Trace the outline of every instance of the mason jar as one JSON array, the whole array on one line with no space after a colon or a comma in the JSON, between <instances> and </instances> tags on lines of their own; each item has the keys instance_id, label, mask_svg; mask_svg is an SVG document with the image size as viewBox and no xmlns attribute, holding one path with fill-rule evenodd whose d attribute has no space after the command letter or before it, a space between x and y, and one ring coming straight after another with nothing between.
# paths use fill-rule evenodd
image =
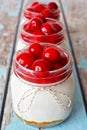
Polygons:
<instances>
[{"instance_id":1,"label":"mason jar","mask_svg":"<svg viewBox=\"0 0 87 130\"><path fill-rule=\"evenodd\" d=\"M52 34L43 35L40 33L39 35L38 32L35 31L35 33L31 33L25 30L28 26L29 28L29 24L31 20L29 21L24 22L23 26L22 24L21 26L19 34L19 38L17 44L16 51L19 50L23 49L24 47L28 46L33 43L50 43L48 44L52 43L50 44L55 44L59 45L64 43L65 39L65 30L63 24L61 22L51 19L44 19L48 21L47 22L53 23L58 25L59 31Z\"/></svg>"},{"instance_id":2,"label":"mason jar","mask_svg":"<svg viewBox=\"0 0 87 130\"><path fill-rule=\"evenodd\" d=\"M60 9L58 3L55 3L51 1L49 3L45 2L43 3L39 1L38 2L34 1L31 1L33 2L29 4L28 2L27 7L25 7L23 14L23 16L21 24L22 24L26 21L31 19L37 15L39 15L39 14L45 17L46 18L50 18L58 20L60 19ZM52 7L51 8L49 7L51 4ZM55 8L52 8L53 7Z\"/></svg>"},{"instance_id":3,"label":"mason jar","mask_svg":"<svg viewBox=\"0 0 87 130\"><path fill-rule=\"evenodd\" d=\"M72 68L72 59L69 53L64 49L58 46L55 46L58 48L68 56L68 60L67 64L63 67L59 69L54 70L43 73L43 76L41 75L38 76L38 72L34 71L35 70L28 69L20 65L16 58L23 50L17 52L15 58L14 58L12 75L11 78L11 87L12 99L13 107L14 111L19 118L24 122L30 125L32 125L38 127L46 127L61 123L62 122L68 118L72 110L73 105L74 91L75 86L73 73ZM55 45L50 45L53 46Z\"/></svg>"}]
</instances>

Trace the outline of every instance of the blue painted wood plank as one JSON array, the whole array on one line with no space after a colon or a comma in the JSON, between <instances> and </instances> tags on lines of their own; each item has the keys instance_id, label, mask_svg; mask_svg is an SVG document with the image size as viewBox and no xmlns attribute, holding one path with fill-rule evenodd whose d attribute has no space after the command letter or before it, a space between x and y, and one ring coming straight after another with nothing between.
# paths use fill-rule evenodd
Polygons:
<instances>
[{"instance_id":1,"label":"blue painted wood plank","mask_svg":"<svg viewBox=\"0 0 87 130\"><path fill-rule=\"evenodd\" d=\"M84 55L81 55L79 59L78 69L79 68L80 68L84 70L86 73L87 71L87 61Z\"/></svg>"},{"instance_id":2,"label":"blue painted wood plank","mask_svg":"<svg viewBox=\"0 0 87 130\"><path fill-rule=\"evenodd\" d=\"M81 80L83 93L86 104L86 108L87 106L87 36L86 38L87 31L86 27L87 19L86 20L87 14L84 12L87 12L87 1L83 0L84 1L80 0L61 0L62 2L63 7L67 22L71 36L72 41L72 45L74 50L77 63L77 67L79 71L79 73ZM85 5L84 3L85 1Z\"/></svg>"},{"instance_id":3,"label":"blue painted wood plank","mask_svg":"<svg viewBox=\"0 0 87 130\"><path fill-rule=\"evenodd\" d=\"M16 25L15 27L15 25L17 21L18 16L21 4L21 0L17 1L18 0L13 1L13 0L2 1L0 0L0 116L1 114L2 103L3 101L5 88L5 84L7 77L8 70L9 66L9 61L12 48L14 36L15 30Z\"/></svg>"}]
</instances>

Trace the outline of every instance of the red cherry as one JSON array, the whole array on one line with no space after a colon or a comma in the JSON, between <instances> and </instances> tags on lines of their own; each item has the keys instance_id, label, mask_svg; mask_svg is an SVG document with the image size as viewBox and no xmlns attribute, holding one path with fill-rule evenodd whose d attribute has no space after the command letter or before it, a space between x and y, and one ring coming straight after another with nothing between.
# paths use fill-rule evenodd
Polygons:
<instances>
[{"instance_id":1,"label":"red cherry","mask_svg":"<svg viewBox=\"0 0 87 130\"><path fill-rule=\"evenodd\" d=\"M59 11L55 12L57 11L52 11L52 18L59 20L60 16L60 12Z\"/></svg>"},{"instance_id":2,"label":"red cherry","mask_svg":"<svg viewBox=\"0 0 87 130\"><path fill-rule=\"evenodd\" d=\"M22 65L24 67L29 68L29 66L31 66L34 60L35 59L33 54L30 52L26 51L21 53L17 56L17 60L21 66Z\"/></svg>"},{"instance_id":3,"label":"red cherry","mask_svg":"<svg viewBox=\"0 0 87 130\"><path fill-rule=\"evenodd\" d=\"M65 66L67 64L69 56L68 58L68 56L65 52L61 51L60 52L61 57L60 61L63 66Z\"/></svg>"},{"instance_id":4,"label":"red cherry","mask_svg":"<svg viewBox=\"0 0 87 130\"><path fill-rule=\"evenodd\" d=\"M42 14L39 14L35 16L40 19L42 21L44 21L44 16Z\"/></svg>"},{"instance_id":5,"label":"red cherry","mask_svg":"<svg viewBox=\"0 0 87 130\"><path fill-rule=\"evenodd\" d=\"M39 57L42 53L43 49L41 45L37 43L33 43L29 48L29 51L33 53L36 57Z\"/></svg>"},{"instance_id":6,"label":"red cherry","mask_svg":"<svg viewBox=\"0 0 87 130\"><path fill-rule=\"evenodd\" d=\"M31 6L35 6L40 3L36 1L34 2L33 2Z\"/></svg>"},{"instance_id":7,"label":"red cherry","mask_svg":"<svg viewBox=\"0 0 87 130\"><path fill-rule=\"evenodd\" d=\"M33 42L34 41L36 43L45 41L45 36L41 30L36 30L33 32L33 36L31 36L31 41Z\"/></svg>"},{"instance_id":8,"label":"red cherry","mask_svg":"<svg viewBox=\"0 0 87 130\"><path fill-rule=\"evenodd\" d=\"M41 30L37 29L39 30L35 30L33 33L33 34L38 35L44 35L44 34Z\"/></svg>"},{"instance_id":9,"label":"red cherry","mask_svg":"<svg viewBox=\"0 0 87 130\"><path fill-rule=\"evenodd\" d=\"M47 23L43 23L41 27L42 32L46 35L49 35L53 33L54 31L53 30L53 26L49 23L51 22L45 22Z\"/></svg>"},{"instance_id":10,"label":"red cherry","mask_svg":"<svg viewBox=\"0 0 87 130\"><path fill-rule=\"evenodd\" d=\"M48 5L49 8L53 10L55 10L59 7L58 6L55 2L50 2Z\"/></svg>"},{"instance_id":11,"label":"red cherry","mask_svg":"<svg viewBox=\"0 0 87 130\"><path fill-rule=\"evenodd\" d=\"M31 30L35 30L40 28L42 24L42 23L41 19L40 19L36 17L32 19L29 24Z\"/></svg>"},{"instance_id":12,"label":"red cherry","mask_svg":"<svg viewBox=\"0 0 87 130\"><path fill-rule=\"evenodd\" d=\"M51 70L50 69L50 63L47 61L43 59L37 59L32 65L32 69L38 72L43 72Z\"/></svg>"},{"instance_id":13,"label":"red cherry","mask_svg":"<svg viewBox=\"0 0 87 130\"><path fill-rule=\"evenodd\" d=\"M57 62L55 63L53 63L53 70L59 69L63 67L63 65L61 63Z\"/></svg>"},{"instance_id":14,"label":"red cherry","mask_svg":"<svg viewBox=\"0 0 87 130\"><path fill-rule=\"evenodd\" d=\"M50 47L48 47L43 51L42 56L43 58L48 60L52 62L56 62L60 60L61 56L60 58L60 53L56 48Z\"/></svg>"},{"instance_id":15,"label":"red cherry","mask_svg":"<svg viewBox=\"0 0 87 130\"><path fill-rule=\"evenodd\" d=\"M37 12L41 12L44 8L45 10L45 5L43 4L36 4L36 6L34 6L34 10Z\"/></svg>"},{"instance_id":16,"label":"red cherry","mask_svg":"<svg viewBox=\"0 0 87 130\"><path fill-rule=\"evenodd\" d=\"M52 25L54 28L55 33L62 31L62 29L63 29L61 25L57 23L52 23Z\"/></svg>"},{"instance_id":17,"label":"red cherry","mask_svg":"<svg viewBox=\"0 0 87 130\"><path fill-rule=\"evenodd\" d=\"M47 17L51 17L52 13L50 9L49 8L45 8L47 9L44 9L41 11L44 17L46 18Z\"/></svg>"},{"instance_id":18,"label":"red cherry","mask_svg":"<svg viewBox=\"0 0 87 130\"><path fill-rule=\"evenodd\" d=\"M31 29L30 31L30 26L29 22L27 23L25 23L23 27L24 31L29 32L30 34Z\"/></svg>"}]
</instances>

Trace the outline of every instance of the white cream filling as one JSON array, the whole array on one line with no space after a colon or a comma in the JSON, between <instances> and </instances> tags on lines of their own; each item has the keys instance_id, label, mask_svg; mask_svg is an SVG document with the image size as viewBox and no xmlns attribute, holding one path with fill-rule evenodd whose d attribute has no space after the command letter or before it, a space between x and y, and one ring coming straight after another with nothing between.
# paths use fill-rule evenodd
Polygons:
<instances>
[{"instance_id":1,"label":"white cream filling","mask_svg":"<svg viewBox=\"0 0 87 130\"><path fill-rule=\"evenodd\" d=\"M14 73L13 72L11 79L11 88L12 96L13 106L14 110L19 116L28 121L45 122L51 122L57 120L62 120L66 119L69 115L72 109L73 100L74 92L74 82L73 75L72 75L63 83L59 85L53 85L52 87L52 91L49 91L49 87L45 88L47 89L42 89L38 90L39 87L35 87L30 84L27 84L25 83L17 77L16 77ZM53 95L55 94L56 96ZM72 102L69 102L70 101ZM70 103L72 104L69 104Z\"/></svg>"}]
</instances>

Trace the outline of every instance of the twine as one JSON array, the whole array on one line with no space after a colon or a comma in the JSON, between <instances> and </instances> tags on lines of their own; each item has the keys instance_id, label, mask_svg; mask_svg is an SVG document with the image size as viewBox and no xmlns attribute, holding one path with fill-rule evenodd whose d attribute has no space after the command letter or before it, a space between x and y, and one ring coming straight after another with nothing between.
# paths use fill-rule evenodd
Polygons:
<instances>
[{"instance_id":1,"label":"twine","mask_svg":"<svg viewBox=\"0 0 87 130\"><path fill-rule=\"evenodd\" d=\"M51 94L52 98L53 96L54 101L57 105L61 107L61 109L65 111L67 109L71 107L72 102L69 96L63 92L59 92L52 89L54 86L50 87L51 88L47 87L48 88L44 87L45 88L42 87L34 88L34 86L32 86L32 89L26 90L21 97L17 105L18 111L23 114L24 113L28 112L30 109L37 94L39 92L44 90L50 94ZM29 100L30 104L28 103L29 104L26 109L26 106L25 109L21 107L21 103L22 105L24 101L25 102L28 98L30 101ZM62 96L66 96L65 97L68 103L68 104L66 107L62 102L62 100L61 100ZM61 97L61 98L57 97L59 96L55 94L58 93Z\"/></svg>"},{"instance_id":2,"label":"twine","mask_svg":"<svg viewBox=\"0 0 87 130\"><path fill-rule=\"evenodd\" d=\"M29 84L32 88L33 89L29 89L24 92L19 101L17 105L18 110L22 116L23 112L24 113L28 112L30 109L37 94L39 92L44 90L50 94L51 94L52 98L53 96L54 101L57 105L61 107L61 109L65 111L65 110L70 108L72 104L72 102L70 98L70 96L69 96L65 93L64 92L60 92L56 91L53 89L51 88L58 87L58 84L50 86L46 86L42 87L38 86L40 87L36 86L36 87L33 85ZM28 98L30 101L30 103L25 110L22 109L25 109L21 107L21 103L22 105L24 101L25 102ZM66 101L67 100L68 104L66 107L62 102L61 98L63 97L61 96L65 96ZM22 80L22 83L23 81L26 85L26 83L21 77L18 76L20 75L16 74L19 79L20 77L20 80ZM60 99L58 96L59 94L61 97ZM56 95L57 92L58 95ZM30 99L31 97L31 101ZM66 78L67 80L67 77Z\"/></svg>"}]
</instances>

